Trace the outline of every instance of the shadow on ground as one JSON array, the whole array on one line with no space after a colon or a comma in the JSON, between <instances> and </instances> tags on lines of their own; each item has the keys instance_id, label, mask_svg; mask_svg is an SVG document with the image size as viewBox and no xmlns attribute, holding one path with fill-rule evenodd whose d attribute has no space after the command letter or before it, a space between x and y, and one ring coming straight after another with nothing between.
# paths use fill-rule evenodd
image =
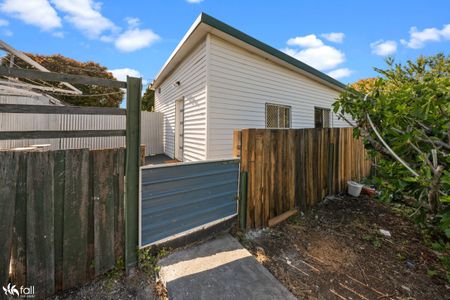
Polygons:
<instances>
[{"instance_id":1,"label":"shadow on ground","mask_svg":"<svg viewBox=\"0 0 450 300\"><path fill-rule=\"evenodd\" d=\"M166 286L170 299L296 299L293 295L260 264L254 258L236 239L227 234L217 238L181 251L176 252L158 262L161 268L160 273L161 280Z\"/></svg>"}]
</instances>

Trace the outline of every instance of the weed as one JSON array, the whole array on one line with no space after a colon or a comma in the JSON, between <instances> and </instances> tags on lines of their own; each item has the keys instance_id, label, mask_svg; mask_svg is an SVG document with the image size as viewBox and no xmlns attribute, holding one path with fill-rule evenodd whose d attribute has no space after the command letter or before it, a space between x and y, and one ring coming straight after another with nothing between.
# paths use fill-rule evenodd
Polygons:
<instances>
[{"instance_id":1,"label":"weed","mask_svg":"<svg viewBox=\"0 0 450 300\"><path fill-rule=\"evenodd\" d=\"M374 247L375 248L377 249L381 247L381 245L382 245L380 240L376 238L375 238L372 243Z\"/></svg>"},{"instance_id":2,"label":"weed","mask_svg":"<svg viewBox=\"0 0 450 300\"><path fill-rule=\"evenodd\" d=\"M402 253L398 252L397 255L397 257L400 258L398 259L402 261L406 260L406 258Z\"/></svg>"},{"instance_id":3,"label":"weed","mask_svg":"<svg viewBox=\"0 0 450 300\"><path fill-rule=\"evenodd\" d=\"M153 278L154 278L157 272L159 272L160 267L158 266L157 265L158 260L168 255L168 250L164 248L163 248L156 252L154 248L150 247L146 247L148 248L140 249L138 251L138 257L139 267L144 273Z\"/></svg>"},{"instance_id":4,"label":"weed","mask_svg":"<svg viewBox=\"0 0 450 300\"><path fill-rule=\"evenodd\" d=\"M377 249L381 247L381 245L382 245L380 240L372 235L368 234L364 235L363 234L362 238L364 241L371 242L373 246L373 247Z\"/></svg>"},{"instance_id":5,"label":"weed","mask_svg":"<svg viewBox=\"0 0 450 300\"><path fill-rule=\"evenodd\" d=\"M109 271L106 275L109 279L113 280L117 280L118 279L122 276L125 269L125 266L123 258L121 258L117 260L115 265L113 269Z\"/></svg>"},{"instance_id":6,"label":"weed","mask_svg":"<svg viewBox=\"0 0 450 300\"><path fill-rule=\"evenodd\" d=\"M427 275L432 278L436 276L437 274L438 276L438 272L437 271L432 269L428 269L427 271Z\"/></svg>"},{"instance_id":7,"label":"weed","mask_svg":"<svg viewBox=\"0 0 450 300\"><path fill-rule=\"evenodd\" d=\"M370 241L374 238L370 235L365 235L361 238L365 241Z\"/></svg>"},{"instance_id":8,"label":"weed","mask_svg":"<svg viewBox=\"0 0 450 300\"><path fill-rule=\"evenodd\" d=\"M106 279L103 285L107 291L111 291L114 287L115 286L115 282L120 279L123 275L124 274L125 266L123 258L121 258L117 260L113 269L107 272L105 276L106 276L107 280Z\"/></svg>"}]
</instances>

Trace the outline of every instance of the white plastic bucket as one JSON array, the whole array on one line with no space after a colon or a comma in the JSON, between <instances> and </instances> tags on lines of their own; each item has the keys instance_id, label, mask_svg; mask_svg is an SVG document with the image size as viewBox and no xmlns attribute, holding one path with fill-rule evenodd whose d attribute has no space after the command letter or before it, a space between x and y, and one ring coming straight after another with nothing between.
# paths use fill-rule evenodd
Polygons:
<instances>
[{"instance_id":1,"label":"white plastic bucket","mask_svg":"<svg viewBox=\"0 0 450 300\"><path fill-rule=\"evenodd\" d=\"M355 197L359 197L360 194L363 187L363 185L353 181L347 181L348 189L348 194L349 194Z\"/></svg>"}]
</instances>

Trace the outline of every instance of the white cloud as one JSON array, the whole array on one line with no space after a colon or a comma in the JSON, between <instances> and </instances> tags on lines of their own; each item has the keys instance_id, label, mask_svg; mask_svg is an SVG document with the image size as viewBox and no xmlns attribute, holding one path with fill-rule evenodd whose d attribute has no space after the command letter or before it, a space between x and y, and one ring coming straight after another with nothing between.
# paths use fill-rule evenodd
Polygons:
<instances>
[{"instance_id":1,"label":"white cloud","mask_svg":"<svg viewBox=\"0 0 450 300\"><path fill-rule=\"evenodd\" d=\"M336 79L350 76L354 72L347 68L334 69L346 61L345 54L340 50L334 47L327 45L313 33L309 35L292 38L287 41L287 45L291 46L280 50L287 54L321 71L329 71L328 74ZM328 33L330 34L322 34L323 37L325 35L328 40L332 39L336 42L342 42L345 35L340 33Z\"/></svg>"},{"instance_id":2,"label":"white cloud","mask_svg":"<svg viewBox=\"0 0 450 300\"><path fill-rule=\"evenodd\" d=\"M338 43L342 43L345 37L345 34L341 32L334 32L330 33L325 33L321 34L322 37L331 42Z\"/></svg>"},{"instance_id":3,"label":"white cloud","mask_svg":"<svg viewBox=\"0 0 450 300\"><path fill-rule=\"evenodd\" d=\"M64 38L64 32L54 30L63 26L61 19L58 15L57 11L64 14L64 19L70 23L76 28L89 38L94 39L109 43L113 43L117 49L123 52L132 52L149 46L154 42L161 38L150 29L140 29L140 19L129 17L125 19L128 26L127 30L123 31L109 19L102 15L101 10L102 3L91 0L5 0L0 5L0 11L8 14L21 20L26 23L34 25L44 30L53 30L52 35L60 38ZM0 19L0 27L9 25L7 20ZM2 33L6 36L10 31Z\"/></svg>"},{"instance_id":4,"label":"white cloud","mask_svg":"<svg viewBox=\"0 0 450 300\"><path fill-rule=\"evenodd\" d=\"M90 38L98 38L104 31L113 31L119 29L114 24L114 23L100 13L101 3L90 0L52 0L52 2L58 10L59 10L67 14L64 19L73 24L78 29Z\"/></svg>"},{"instance_id":5,"label":"white cloud","mask_svg":"<svg viewBox=\"0 0 450 300\"><path fill-rule=\"evenodd\" d=\"M4 19L0 19L0 27L8 26L9 24L9 22L8 21Z\"/></svg>"},{"instance_id":6,"label":"white cloud","mask_svg":"<svg viewBox=\"0 0 450 300\"><path fill-rule=\"evenodd\" d=\"M199 3L205 1L203 0L185 0L189 3Z\"/></svg>"},{"instance_id":7,"label":"white cloud","mask_svg":"<svg viewBox=\"0 0 450 300\"><path fill-rule=\"evenodd\" d=\"M129 17L125 18L125 20L127 23L129 27L130 28L135 28L139 26L140 24L140 20L141 19L132 17Z\"/></svg>"},{"instance_id":8,"label":"white cloud","mask_svg":"<svg viewBox=\"0 0 450 300\"><path fill-rule=\"evenodd\" d=\"M140 72L137 70L129 68L119 68L121 69L117 69L107 70L112 73L115 78L120 81L126 81L126 77L128 76L137 77L142 77Z\"/></svg>"},{"instance_id":9,"label":"white cloud","mask_svg":"<svg viewBox=\"0 0 450 300\"><path fill-rule=\"evenodd\" d=\"M51 6L47 0L27 0L23 1L11 0L6 0L0 4L0 10L3 12L28 24L36 26L43 30L47 30L46 31L62 27L61 20L54 8Z\"/></svg>"},{"instance_id":10,"label":"white cloud","mask_svg":"<svg viewBox=\"0 0 450 300\"><path fill-rule=\"evenodd\" d=\"M318 47L323 46L323 42L319 39L318 39L316 35L312 34L309 35L301 37L298 37L292 38L287 41L287 44L291 46L298 46L303 48L307 48Z\"/></svg>"},{"instance_id":11,"label":"white cloud","mask_svg":"<svg viewBox=\"0 0 450 300\"><path fill-rule=\"evenodd\" d=\"M345 55L342 51L330 46L324 45L319 47L315 47L298 50L290 48L286 48L282 50L282 51L291 56L321 71L333 69L345 61Z\"/></svg>"},{"instance_id":12,"label":"white cloud","mask_svg":"<svg viewBox=\"0 0 450 300\"><path fill-rule=\"evenodd\" d=\"M150 29L145 29L133 28L126 31L119 35L119 36L115 41L115 47L123 52L130 52L138 50L149 46L153 43L160 39L160 37Z\"/></svg>"},{"instance_id":13,"label":"white cloud","mask_svg":"<svg viewBox=\"0 0 450 300\"><path fill-rule=\"evenodd\" d=\"M13 36L13 32L11 30L7 29L3 29L2 31L1 29L1 34L5 36L9 37Z\"/></svg>"},{"instance_id":14,"label":"white cloud","mask_svg":"<svg viewBox=\"0 0 450 300\"><path fill-rule=\"evenodd\" d=\"M120 81L126 81L127 77L127 76L140 78L144 77L142 75L138 70L130 68L118 68L120 69L117 69L107 70L112 73L115 78ZM143 79L143 85L145 85L149 82L147 80Z\"/></svg>"},{"instance_id":15,"label":"white cloud","mask_svg":"<svg viewBox=\"0 0 450 300\"><path fill-rule=\"evenodd\" d=\"M390 40L386 41L382 40L378 40L370 44L371 50L372 48L372 53L381 56L387 56L396 53L397 49L397 42L395 41Z\"/></svg>"},{"instance_id":16,"label":"white cloud","mask_svg":"<svg viewBox=\"0 0 450 300\"><path fill-rule=\"evenodd\" d=\"M343 78L348 77L354 73L353 71L347 68L341 68L330 71L326 74L336 79L340 79Z\"/></svg>"},{"instance_id":17,"label":"white cloud","mask_svg":"<svg viewBox=\"0 0 450 300\"><path fill-rule=\"evenodd\" d=\"M427 28L421 31L418 30L417 27L411 27L409 32L410 36L408 40L401 39L401 43L406 46L413 49L419 49L424 47L427 42L438 42L444 39L450 39L450 24L442 26L442 29L432 28Z\"/></svg>"},{"instance_id":18,"label":"white cloud","mask_svg":"<svg viewBox=\"0 0 450 300\"><path fill-rule=\"evenodd\" d=\"M450 39L450 24L448 24L443 27L443 28L440 32L441 36L445 39Z\"/></svg>"}]
</instances>

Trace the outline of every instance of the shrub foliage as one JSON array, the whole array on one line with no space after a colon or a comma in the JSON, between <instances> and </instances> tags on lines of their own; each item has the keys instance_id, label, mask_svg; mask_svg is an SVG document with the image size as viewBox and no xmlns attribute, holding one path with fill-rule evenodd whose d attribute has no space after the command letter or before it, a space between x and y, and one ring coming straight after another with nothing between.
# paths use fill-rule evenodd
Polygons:
<instances>
[{"instance_id":1,"label":"shrub foliage","mask_svg":"<svg viewBox=\"0 0 450 300\"><path fill-rule=\"evenodd\" d=\"M415 61L409 61L405 64L397 64L391 59L387 59L387 69L374 69L379 73L379 77L360 81L347 88L334 104L334 111L354 126L354 134L363 136L368 147L376 159L376 173L373 179L381 192L381 198L388 201L398 201L414 207L412 215L422 224L436 230L448 251L450 234L450 102L450 56L439 54L431 57L420 57ZM412 173L398 161L376 136L369 122L369 117L382 137L395 153L405 161L417 174Z\"/></svg>"}]
</instances>

